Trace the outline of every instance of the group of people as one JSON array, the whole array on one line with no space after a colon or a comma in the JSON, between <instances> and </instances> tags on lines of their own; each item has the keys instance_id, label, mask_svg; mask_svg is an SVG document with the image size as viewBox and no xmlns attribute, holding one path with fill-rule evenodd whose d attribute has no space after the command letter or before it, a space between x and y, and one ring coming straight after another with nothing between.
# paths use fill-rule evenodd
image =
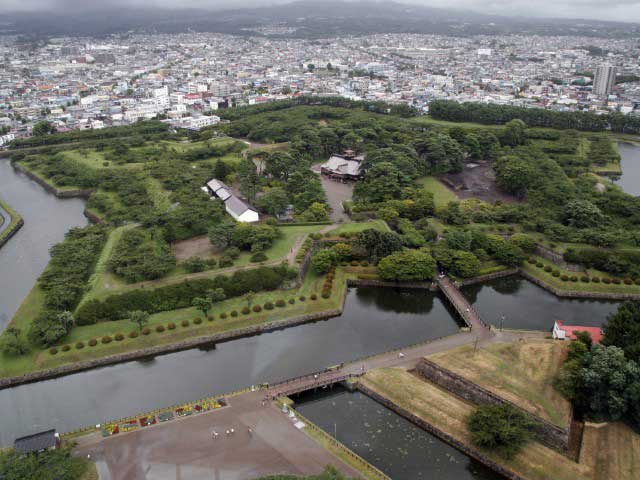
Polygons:
<instances>
[{"instance_id":1,"label":"group of people","mask_svg":"<svg viewBox=\"0 0 640 480\"><path fill-rule=\"evenodd\" d=\"M226 436L231 436L235 434L235 429L233 428L229 428L231 429L226 429L225 432ZM217 439L219 435L219 433L215 430L211 430L211 435L213 439ZM249 427L251 426L247 427L247 431L250 436L254 433L251 427Z\"/></svg>"}]
</instances>

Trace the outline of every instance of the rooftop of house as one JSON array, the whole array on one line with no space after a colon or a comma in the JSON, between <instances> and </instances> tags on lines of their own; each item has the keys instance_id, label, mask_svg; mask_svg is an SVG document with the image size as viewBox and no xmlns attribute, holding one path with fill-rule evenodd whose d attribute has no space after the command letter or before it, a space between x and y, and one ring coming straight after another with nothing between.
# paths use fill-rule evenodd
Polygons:
<instances>
[{"instance_id":1,"label":"rooftop of house","mask_svg":"<svg viewBox=\"0 0 640 480\"><path fill-rule=\"evenodd\" d=\"M48 430L19 438L14 441L14 448L17 452L22 454L36 452L54 447L57 445L58 437L55 429Z\"/></svg>"},{"instance_id":2,"label":"rooftop of house","mask_svg":"<svg viewBox=\"0 0 640 480\"><path fill-rule=\"evenodd\" d=\"M573 340L577 339L576 334L579 332L587 332L591 337L593 343L596 344L600 343L603 337L602 329L599 327L584 326L572 325L564 325L561 320L556 320L557 328L565 332L566 338Z\"/></svg>"}]
</instances>

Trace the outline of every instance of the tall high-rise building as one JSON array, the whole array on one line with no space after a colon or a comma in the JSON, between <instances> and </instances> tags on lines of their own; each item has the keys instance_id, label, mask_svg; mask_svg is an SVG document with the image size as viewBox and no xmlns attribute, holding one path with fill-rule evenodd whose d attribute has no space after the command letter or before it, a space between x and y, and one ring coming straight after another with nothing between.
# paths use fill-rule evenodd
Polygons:
<instances>
[{"instance_id":1,"label":"tall high-rise building","mask_svg":"<svg viewBox=\"0 0 640 480\"><path fill-rule=\"evenodd\" d=\"M597 66L594 77L593 86L593 92L597 95L602 96L606 96L610 94L612 89L615 84L616 76L616 66L608 65Z\"/></svg>"}]
</instances>

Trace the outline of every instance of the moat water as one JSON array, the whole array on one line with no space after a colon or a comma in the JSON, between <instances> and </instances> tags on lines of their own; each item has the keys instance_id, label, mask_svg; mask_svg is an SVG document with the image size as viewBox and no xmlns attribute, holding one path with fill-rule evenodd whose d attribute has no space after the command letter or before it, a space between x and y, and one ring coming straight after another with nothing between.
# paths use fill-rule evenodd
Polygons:
<instances>
[{"instance_id":1,"label":"moat water","mask_svg":"<svg viewBox=\"0 0 640 480\"><path fill-rule=\"evenodd\" d=\"M626 192L635 196L640 196L640 145L627 142L618 142L618 148L621 158L621 166L622 174L619 179L614 182L618 185Z\"/></svg>"},{"instance_id":2,"label":"moat water","mask_svg":"<svg viewBox=\"0 0 640 480\"><path fill-rule=\"evenodd\" d=\"M349 392L341 389L330 393L306 395L296 399L295 410L394 480L436 479L441 480L494 480L504 478L441 440L437 437L423 430L369 397L359 392Z\"/></svg>"},{"instance_id":3,"label":"moat water","mask_svg":"<svg viewBox=\"0 0 640 480\"><path fill-rule=\"evenodd\" d=\"M333 365L451 334L459 330L460 325L438 294L423 290L391 289L361 287L349 289L343 314L338 317L219 344L207 349L194 349L160 356L150 360L132 362L96 369L50 380L0 390L0 411L12 413L2 415L0 422L0 445L5 445L18 436L53 427L62 432L216 394L220 394L263 382L274 382L320 370Z\"/></svg>"},{"instance_id":4,"label":"moat water","mask_svg":"<svg viewBox=\"0 0 640 480\"><path fill-rule=\"evenodd\" d=\"M511 276L479 284L468 286L462 289L463 293L472 304L485 322L499 327L503 317L502 323L504 328L517 329L551 331L555 320L560 320L564 323L571 325L600 326L604 324L608 315L616 311L620 301L560 298L527 280L518 276Z\"/></svg>"},{"instance_id":5,"label":"moat water","mask_svg":"<svg viewBox=\"0 0 640 480\"><path fill-rule=\"evenodd\" d=\"M0 250L0 331L4 329L17 310L22 301L33 287L36 280L49 262L49 248L64 239L64 235L70 228L87 225L87 220L83 214L84 201L80 199L59 199L23 174L16 172L7 159L0 158L0 197L22 216L25 224Z\"/></svg>"}]
</instances>

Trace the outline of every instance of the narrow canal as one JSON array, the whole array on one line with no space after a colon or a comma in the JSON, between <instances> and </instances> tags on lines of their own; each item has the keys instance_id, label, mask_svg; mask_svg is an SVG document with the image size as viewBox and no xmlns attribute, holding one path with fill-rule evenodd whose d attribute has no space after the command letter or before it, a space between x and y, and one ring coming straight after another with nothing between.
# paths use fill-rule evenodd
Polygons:
<instances>
[{"instance_id":1,"label":"narrow canal","mask_svg":"<svg viewBox=\"0 0 640 480\"><path fill-rule=\"evenodd\" d=\"M8 160L0 158L0 197L24 218L25 225L0 250L0 331L3 330L48 263L50 247L61 241L68 230L73 227L87 225L87 219L83 216L84 202L80 199L59 199L21 173L15 172Z\"/></svg>"},{"instance_id":2,"label":"narrow canal","mask_svg":"<svg viewBox=\"0 0 640 480\"><path fill-rule=\"evenodd\" d=\"M590 326L602 326L609 314L616 311L620 302L605 300L560 298L529 281L519 276L512 276L465 287L461 290L478 312L484 321L499 327L503 316L503 328L551 331L555 320L560 320L567 324Z\"/></svg>"},{"instance_id":3,"label":"narrow canal","mask_svg":"<svg viewBox=\"0 0 640 480\"><path fill-rule=\"evenodd\" d=\"M1 417L0 445L5 445L18 436L47 428L55 428L63 432L106 420L114 419L215 394L220 394L262 382L273 382L320 370L329 366L454 333L459 330L459 324L437 294L424 290L392 289L364 287L349 289L343 316L220 344L210 349L194 349L158 357L147 361L130 362L0 391L0 412L12 412Z\"/></svg>"},{"instance_id":4,"label":"narrow canal","mask_svg":"<svg viewBox=\"0 0 640 480\"><path fill-rule=\"evenodd\" d=\"M621 164L622 174L619 179L614 182L624 190L624 191L634 196L640 196L640 146L627 142L618 142L618 148L621 158Z\"/></svg>"},{"instance_id":5,"label":"narrow canal","mask_svg":"<svg viewBox=\"0 0 640 480\"><path fill-rule=\"evenodd\" d=\"M394 480L436 479L441 480L496 480L502 477L429 433L421 429L389 409L361 393L338 390L331 393L308 395L297 398L295 407L297 411Z\"/></svg>"}]
</instances>

